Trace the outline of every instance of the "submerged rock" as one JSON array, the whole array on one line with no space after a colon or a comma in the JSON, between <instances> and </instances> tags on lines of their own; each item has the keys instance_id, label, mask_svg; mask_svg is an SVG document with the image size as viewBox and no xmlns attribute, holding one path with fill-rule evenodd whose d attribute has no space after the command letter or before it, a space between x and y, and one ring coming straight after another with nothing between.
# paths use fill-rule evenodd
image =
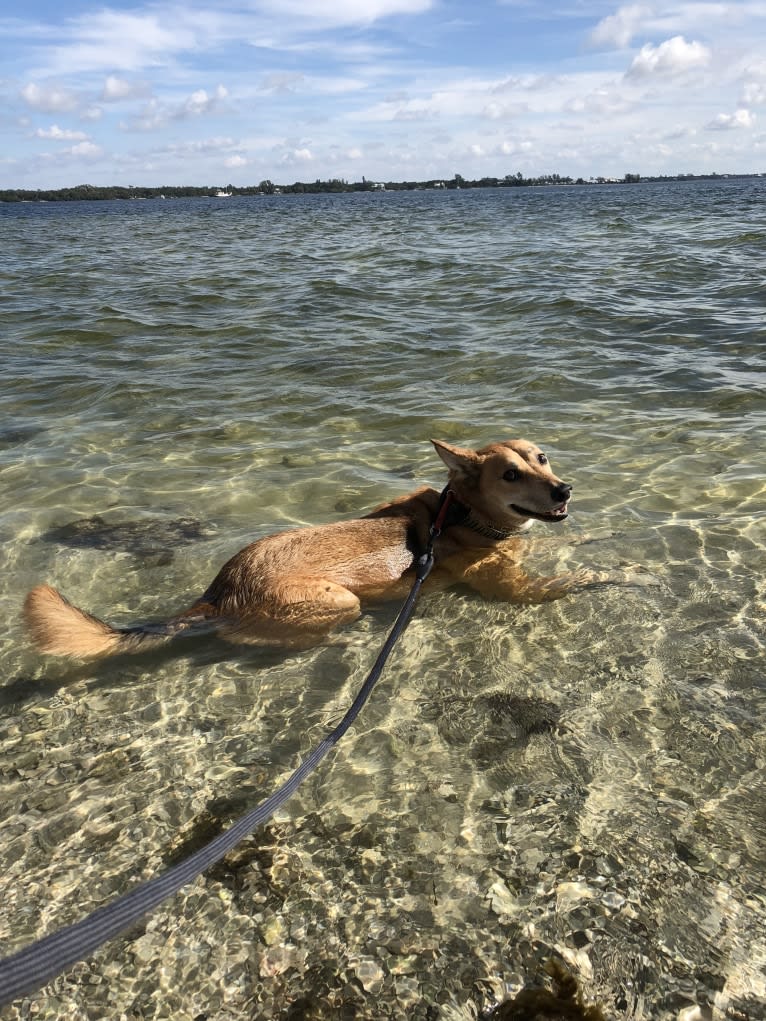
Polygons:
<instances>
[{"instance_id":1,"label":"submerged rock","mask_svg":"<svg viewBox=\"0 0 766 1021\"><path fill-rule=\"evenodd\" d=\"M500 1004L489 1014L484 1016L489 1021L606 1021L606 1017L599 1005L585 1005L576 980L559 962L552 960L546 965L546 969L552 980L552 988L524 988L515 997Z\"/></svg>"},{"instance_id":2,"label":"submerged rock","mask_svg":"<svg viewBox=\"0 0 766 1021\"><path fill-rule=\"evenodd\" d=\"M214 534L214 529L193 518L180 518L172 520L154 518L125 522L110 523L98 515L79 519L50 529L41 535L42 541L62 544L77 548L122 550L138 555L154 555L168 552L169 548L190 544Z\"/></svg>"},{"instance_id":3,"label":"submerged rock","mask_svg":"<svg viewBox=\"0 0 766 1021\"><path fill-rule=\"evenodd\" d=\"M451 744L499 743L503 745L525 742L531 735L555 729L558 724L561 713L559 706L544 699L517 695L500 690L474 696L450 696L426 707L425 711L428 718L435 718L441 736Z\"/></svg>"},{"instance_id":4,"label":"submerged rock","mask_svg":"<svg viewBox=\"0 0 766 1021\"><path fill-rule=\"evenodd\" d=\"M40 433L45 431L41 426L21 425L0 427L0 449L8 448L23 444Z\"/></svg>"},{"instance_id":5,"label":"submerged rock","mask_svg":"<svg viewBox=\"0 0 766 1021\"><path fill-rule=\"evenodd\" d=\"M510 718L525 736L554 729L557 725L562 711L555 703L536 697L517 696L503 691L497 691L478 696L477 701L495 720Z\"/></svg>"}]
</instances>

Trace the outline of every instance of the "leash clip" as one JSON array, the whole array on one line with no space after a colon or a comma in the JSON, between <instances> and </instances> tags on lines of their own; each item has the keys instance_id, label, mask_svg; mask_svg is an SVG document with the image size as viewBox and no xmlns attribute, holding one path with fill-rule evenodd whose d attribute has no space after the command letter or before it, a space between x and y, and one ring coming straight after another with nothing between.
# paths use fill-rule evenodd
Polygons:
<instances>
[{"instance_id":1,"label":"leash clip","mask_svg":"<svg viewBox=\"0 0 766 1021\"><path fill-rule=\"evenodd\" d=\"M419 582L423 582L432 569L434 562L434 542L440 536L448 510L454 498L454 494L447 486L441 493L436 515L430 527L428 544L426 550L417 560L416 577Z\"/></svg>"},{"instance_id":2,"label":"leash clip","mask_svg":"<svg viewBox=\"0 0 766 1021\"><path fill-rule=\"evenodd\" d=\"M434 540L440 536L450 506L454 499L454 493L447 485L441 493L436 515L430 529L430 545L432 545Z\"/></svg>"}]
</instances>

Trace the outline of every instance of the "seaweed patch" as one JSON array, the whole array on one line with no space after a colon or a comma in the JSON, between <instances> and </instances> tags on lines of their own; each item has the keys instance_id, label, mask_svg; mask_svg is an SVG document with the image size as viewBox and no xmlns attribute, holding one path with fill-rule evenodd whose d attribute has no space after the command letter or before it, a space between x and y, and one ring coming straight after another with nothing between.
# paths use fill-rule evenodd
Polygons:
<instances>
[{"instance_id":1,"label":"seaweed patch","mask_svg":"<svg viewBox=\"0 0 766 1021\"><path fill-rule=\"evenodd\" d=\"M586 1005L575 978L557 960L550 960L544 968L552 980L552 988L542 987L525 987L514 997L501 1003L488 1014L483 1015L486 1021L606 1021L606 1017L599 1005Z\"/></svg>"},{"instance_id":2,"label":"seaweed patch","mask_svg":"<svg viewBox=\"0 0 766 1021\"><path fill-rule=\"evenodd\" d=\"M76 548L126 551L139 556L155 555L168 552L168 548L186 545L207 538L215 532L212 527L192 518L182 518L167 520L155 518L124 522L110 523L100 516L94 516L78 519L50 529L40 536L42 541L61 544Z\"/></svg>"}]
</instances>

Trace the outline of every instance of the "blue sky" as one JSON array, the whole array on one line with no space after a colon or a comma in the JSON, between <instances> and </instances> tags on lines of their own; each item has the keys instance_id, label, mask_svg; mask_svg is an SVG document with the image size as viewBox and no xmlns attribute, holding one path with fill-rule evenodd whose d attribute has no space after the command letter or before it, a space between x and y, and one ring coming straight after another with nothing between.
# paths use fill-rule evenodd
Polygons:
<instances>
[{"instance_id":1,"label":"blue sky","mask_svg":"<svg viewBox=\"0 0 766 1021\"><path fill-rule=\"evenodd\" d=\"M95 4L74 0L28 0L24 5L3 0L0 9L0 188L56 188L80 183L138 185L236 185L334 178L392 180L558 173L575 177L766 171L766 2L680 2L675 4L516 0L238 0Z\"/></svg>"}]
</instances>

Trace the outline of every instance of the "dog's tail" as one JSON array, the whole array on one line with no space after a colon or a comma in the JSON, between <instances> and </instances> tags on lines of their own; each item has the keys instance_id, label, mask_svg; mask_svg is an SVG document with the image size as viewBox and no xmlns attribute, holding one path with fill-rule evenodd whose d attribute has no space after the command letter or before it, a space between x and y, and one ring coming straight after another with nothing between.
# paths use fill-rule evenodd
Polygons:
<instances>
[{"instance_id":1,"label":"dog's tail","mask_svg":"<svg viewBox=\"0 0 766 1021\"><path fill-rule=\"evenodd\" d=\"M195 630L209 631L214 623L202 615L173 618L167 621L147 624L121 629L115 628L73 605L55 589L47 585L40 585L29 591L24 603L23 614L28 633L40 651L48 654L82 658L95 658L124 653L144 651L165 643L180 633Z\"/></svg>"}]
</instances>

